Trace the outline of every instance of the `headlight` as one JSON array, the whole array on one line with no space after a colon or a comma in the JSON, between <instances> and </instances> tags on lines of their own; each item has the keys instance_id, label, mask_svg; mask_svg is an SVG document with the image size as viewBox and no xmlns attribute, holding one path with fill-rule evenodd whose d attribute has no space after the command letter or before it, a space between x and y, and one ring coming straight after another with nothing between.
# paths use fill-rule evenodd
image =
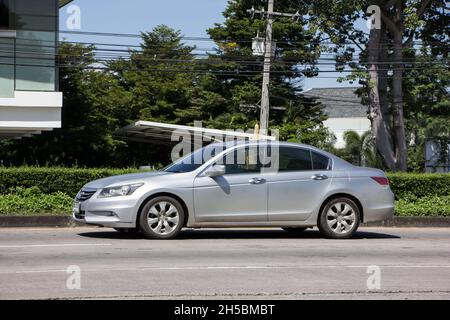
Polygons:
<instances>
[{"instance_id":1,"label":"headlight","mask_svg":"<svg viewBox=\"0 0 450 320\"><path fill-rule=\"evenodd\" d=\"M100 193L99 192L98 198L104 198L121 196L125 196L130 195L136 190L143 185L143 183L139 183L139 184L126 185L107 188L103 188Z\"/></svg>"}]
</instances>

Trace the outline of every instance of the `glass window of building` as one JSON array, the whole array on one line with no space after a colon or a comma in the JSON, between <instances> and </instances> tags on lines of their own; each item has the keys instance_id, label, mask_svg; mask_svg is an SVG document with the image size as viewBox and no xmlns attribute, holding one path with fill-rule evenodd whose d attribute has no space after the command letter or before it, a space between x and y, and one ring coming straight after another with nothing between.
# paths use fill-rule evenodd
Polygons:
<instances>
[{"instance_id":1,"label":"glass window of building","mask_svg":"<svg viewBox=\"0 0 450 320\"><path fill-rule=\"evenodd\" d=\"M0 29L9 29L10 27L10 17L9 0L0 0Z\"/></svg>"}]
</instances>

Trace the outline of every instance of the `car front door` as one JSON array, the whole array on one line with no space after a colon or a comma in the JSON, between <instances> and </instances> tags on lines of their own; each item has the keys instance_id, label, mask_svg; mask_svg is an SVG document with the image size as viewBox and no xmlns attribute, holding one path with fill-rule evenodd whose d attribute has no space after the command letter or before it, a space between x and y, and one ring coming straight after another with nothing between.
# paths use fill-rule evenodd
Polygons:
<instances>
[{"instance_id":1,"label":"car front door","mask_svg":"<svg viewBox=\"0 0 450 320\"><path fill-rule=\"evenodd\" d=\"M269 221L302 221L307 220L317 206L321 203L332 178L330 169L330 160L325 156L310 150L297 147L280 146L279 151L279 157L278 172L271 175L267 176L268 194L268 211Z\"/></svg>"},{"instance_id":2,"label":"car front door","mask_svg":"<svg viewBox=\"0 0 450 320\"><path fill-rule=\"evenodd\" d=\"M194 179L194 199L195 217L197 222L259 222L268 220L267 211L267 186L265 178L261 174L261 167L258 160L257 152L253 148L245 147L240 147L230 152L215 164L221 165L225 165L225 174L220 176L212 177L205 176L201 174Z\"/></svg>"}]
</instances>

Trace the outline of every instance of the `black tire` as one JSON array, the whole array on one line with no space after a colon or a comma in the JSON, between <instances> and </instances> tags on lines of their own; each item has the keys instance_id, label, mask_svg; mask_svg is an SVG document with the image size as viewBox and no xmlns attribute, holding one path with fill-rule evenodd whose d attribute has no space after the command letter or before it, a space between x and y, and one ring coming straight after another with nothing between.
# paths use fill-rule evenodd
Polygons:
<instances>
[{"instance_id":1,"label":"black tire","mask_svg":"<svg viewBox=\"0 0 450 320\"><path fill-rule=\"evenodd\" d=\"M358 228L360 223L360 210L353 200L345 197L333 198L325 205L320 213L320 216L318 220L318 226L322 235L328 238L335 239L346 239L351 238ZM329 215L330 208L334 213L338 206L342 209L336 211L336 223L333 223L334 220L331 212ZM350 206L352 213L342 214L342 211L345 211L346 205ZM344 222L351 227L345 230ZM354 216L353 224L347 223L353 221L349 218ZM341 229L341 232L336 231Z\"/></svg>"},{"instance_id":2,"label":"black tire","mask_svg":"<svg viewBox=\"0 0 450 320\"><path fill-rule=\"evenodd\" d=\"M282 229L287 232L293 234L297 234L302 233L306 230L308 229L305 227L283 227Z\"/></svg>"},{"instance_id":3,"label":"black tire","mask_svg":"<svg viewBox=\"0 0 450 320\"><path fill-rule=\"evenodd\" d=\"M145 237L152 239L172 239L176 237L184 226L185 214L183 207L176 199L168 196L161 196L154 198L147 202L142 209L139 216L139 222L140 228ZM162 211L171 211L172 205L176 210L178 219L176 225L173 222L174 216L170 216L165 213L157 215L150 212L153 206L158 212L158 207ZM150 225L149 222L149 218L159 217L164 216L167 218L158 218L157 222ZM164 210L161 209L160 203L166 203ZM164 230L169 229L165 226L169 224L170 232L164 233ZM161 222L160 233L156 231Z\"/></svg>"},{"instance_id":4,"label":"black tire","mask_svg":"<svg viewBox=\"0 0 450 320\"><path fill-rule=\"evenodd\" d=\"M118 231L120 233L124 234L128 234L132 235L133 234L137 234L139 233L139 229L137 228L114 228L114 230Z\"/></svg>"}]
</instances>

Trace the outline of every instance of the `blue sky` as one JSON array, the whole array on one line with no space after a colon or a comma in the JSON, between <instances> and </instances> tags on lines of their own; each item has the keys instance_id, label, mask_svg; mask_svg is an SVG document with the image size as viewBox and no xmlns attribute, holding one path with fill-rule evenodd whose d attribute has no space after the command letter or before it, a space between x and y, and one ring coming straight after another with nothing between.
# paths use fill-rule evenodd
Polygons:
<instances>
[{"instance_id":1,"label":"blue sky","mask_svg":"<svg viewBox=\"0 0 450 320\"><path fill-rule=\"evenodd\" d=\"M206 29L212 27L215 23L224 21L222 14L227 4L227 0L130 0L126 1L112 0L76 0L71 3L77 5L81 10L81 31L90 32L101 32L137 34L141 31L149 31L159 24L165 24L181 31L184 36L201 37L207 37ZM70 41L110 43L118 43L130 45L138 44L139 39L127 38L104 37L66 34L62 33L60 37ZM304 89L319 87L354 86L348 83L340 84L333 79L320 78L306 79L303 85ZM60 31L67 30L66 21L69 16L66 11L67 7L60 10ZM212 48L213 43L201 41L194 44L203 49ZM340 76L336 73L326 73L321 76L332 77ZM333 71L333 66L322 66L323 67Z\"/></svg>"}]
</instances>

